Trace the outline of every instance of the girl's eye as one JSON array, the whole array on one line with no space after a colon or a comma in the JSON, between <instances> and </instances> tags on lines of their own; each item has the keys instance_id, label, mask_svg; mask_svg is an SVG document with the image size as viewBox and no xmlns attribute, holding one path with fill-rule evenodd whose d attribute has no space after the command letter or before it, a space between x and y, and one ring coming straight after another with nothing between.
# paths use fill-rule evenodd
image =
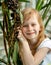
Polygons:
<instances>
[{"instance_id":1,"label":"girl's eye","mask_svg":"<svg viewBox=\"0 0 51 65\"><path fill-rule=\"evenodd\" d=\"M28 25L23 25L23 27L28 27Z\"/></svg>"},{"instance_id":2,"label":"girl's eye","mask_svg":"<svg viewBox=\"0 0 51 65\"><path fill-rule=\"evenodd\" d=\"M35 26L37 24L32 24L32 26Z\"/></svg>"}]
</instances>

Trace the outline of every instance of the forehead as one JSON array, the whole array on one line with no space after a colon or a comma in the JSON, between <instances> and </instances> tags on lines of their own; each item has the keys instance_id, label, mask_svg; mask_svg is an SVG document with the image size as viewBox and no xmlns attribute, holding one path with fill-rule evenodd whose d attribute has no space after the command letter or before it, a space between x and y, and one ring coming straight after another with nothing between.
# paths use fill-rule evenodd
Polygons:
<instances>
[{"instance_id":1,"label":"forehead","mask_svg":"<svg viewBox=\"0 0 51 65\"><path fill-rule=\"evenodd\" d=\"M30 13L25 13L23 19L24 17L24 21L27 20L28 20L35 14L32 12L28 12Z\"/></svg>"},{"instance_id":2,"label":"forehead","mask_svg":"<svg viewBox=\"0 0 51 65\"><path fill-rule=\"evenodd\" d=\"M24 23L23 24L35 23L37 24L38 22L37 16L33 14L34 15L32 15L28 17L26 18L28 19L24 19Z\"/></svg>"},{"instance_id":3,"label":"forehead","mask_svg":"<svg viewBox=\"0 0 51 65\"><path fill-rule=\"evenodd\" d=\"M38 20L38 17L37 12L33 11L28 11L30 12L25 12L23 16L23 20L24 22L28 20L32 17L34 17L35 16Z\"/></svg>"}]
</instances>

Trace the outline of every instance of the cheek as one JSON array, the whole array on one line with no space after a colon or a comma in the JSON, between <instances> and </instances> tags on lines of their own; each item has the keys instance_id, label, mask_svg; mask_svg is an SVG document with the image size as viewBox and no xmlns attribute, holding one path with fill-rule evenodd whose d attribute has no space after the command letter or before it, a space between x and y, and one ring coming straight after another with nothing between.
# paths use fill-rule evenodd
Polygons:
<instances>
[{"instance_id":1,"label":"cheek","mask_svg":"<svg viewBox=\"0 0 51 65\"><path fill-rule=\"evenodd\" d=\"M25 37L26 37L26 29L24 28L22 28L22 32Z\"/></svg>"},{"instance_id":2,"label":"cheek","mask_svg":"<svg viewBox=\"0 0 51 65\"><path fill-rule=\"evenodd\" d=\"M39 35L40 30L40 26L36 26L36 30Z\"/></svg>"},{"instance_id":3,"label":"cheek","mask_svg":"<svg viewBox=\"0 0 51 65\"><path fill-rule=\"evenodd\" d=\"M23 28L22 29L23 34L27 31L25 30L27 29Z\"/></svg>"}]
</instances>

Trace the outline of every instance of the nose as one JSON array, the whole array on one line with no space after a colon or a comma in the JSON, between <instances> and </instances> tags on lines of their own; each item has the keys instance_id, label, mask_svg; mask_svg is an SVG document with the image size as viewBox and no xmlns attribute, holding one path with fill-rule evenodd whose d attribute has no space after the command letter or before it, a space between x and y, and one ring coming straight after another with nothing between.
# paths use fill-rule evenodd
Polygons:
<instances>
[{"instance_id":1,"label":"nose","mask_svg":"<svg viewBox=\"0 0 51 65\"><path fill-rule=\"evenodd\" d=\"M28 28L28 30L32 31L31 30L33 29L31 25L29 25Z\"/></svg>"}]
</instances>

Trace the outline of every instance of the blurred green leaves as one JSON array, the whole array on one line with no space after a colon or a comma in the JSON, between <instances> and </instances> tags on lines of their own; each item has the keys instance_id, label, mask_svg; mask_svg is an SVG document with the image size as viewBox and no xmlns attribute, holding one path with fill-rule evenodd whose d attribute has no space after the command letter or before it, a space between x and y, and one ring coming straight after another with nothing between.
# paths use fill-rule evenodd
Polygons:
<instances>
[{"instance_id":1,"label":"blurred green leaves","mask_svg":"<svg viewBox=\"0 0 51 65\"><path fill-rule=\"evenodd\" d=\"M25 0L19 0L19 2L29 2L31 1Z\"/></svg>"},{"instance_id":2,"label":"blurred green leaves","mask_svg":"<svg viewBox=\"0 0 51 65\"><path fill-rule=\"evenodd\" d=\"M38 0L36 5L36 9L39 10L41 10L42 6L43 6L44 0Z\"/></svg>"},{"instance_id":3,"label":"blurred green leaves","mask_svg":"<svg viewBox=\"0 0 51 65\"><path fill-rule=\"evenodd\" d=\"M42 19L45 20L47 16L47 14L48 16L48 18L48 19L45 24L45 29L46 27L47 26L49 21L51 18L51 16L50 18L51 14L51 12L49 16L48 13L49 14L50 9L51 5L51 0L47 1L49 0L47 0L45 4L44 5L45 0L37 0L36 7L37 10L39 11L43 10L42 13Z\"/></svg>"},{"instance_id":4,"label":"blurred green leaves","mask_svg":"<svg viewBox=\"0 0 51 65\"><path fill-rule=\"evenodd\" d=\"M7 58L7 61L5 61L5 59L3 60L3 59L0 59L1 62L7 65L20 65L21 64L22 65L22 61L20 60L20 56L19 56L19 45L18 45L19 43L18 43L17 35L18 35L17 28L19 26L23 23L23 20L22 20L23 18L22 18L22 15L20 10L20 5L19 4L20 4L20 2L25 2L28 3L29 1L28 0L20 0L18 2L15 0L14 2L13 0L4 0L3 2L0 1L1 5L0 5L2 7L3 21L2 22L0 22L0 27L2 29L3 33L4 48L5 48L6 58ZM10 19L11 16L11 12L14 14L12 16L14 18ZM19 10L19 12L16 11ZM17 5L19 5L18 7ZM7 47L8 44L8 47ZM16 8L14 9L14 8ZM10 11L12 11L10 12ZM11 3L11 4L10 4ZM14 4L15 4L15 5ZM12 24L13 23L13 24Z\"/></svg>"}]
</instances>

